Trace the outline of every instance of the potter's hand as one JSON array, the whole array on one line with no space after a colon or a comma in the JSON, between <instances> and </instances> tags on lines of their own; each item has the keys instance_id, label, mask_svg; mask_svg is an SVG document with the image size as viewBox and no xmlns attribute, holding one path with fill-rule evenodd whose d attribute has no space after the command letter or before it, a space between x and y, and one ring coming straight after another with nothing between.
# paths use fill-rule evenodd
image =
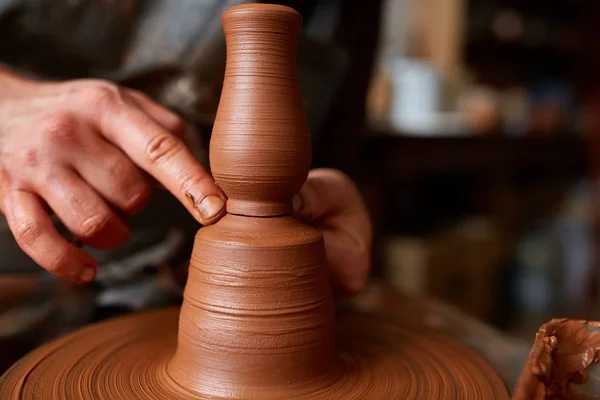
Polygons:
<instances>
[{"instance_id":1,"label":"potter's hand","mask_svg":"<svg viewBox=\"0 0 600 400\"><path fill-rule=\"evenodd\" d=\"M210 223L219 218L223 208L222 194L209 175L180 139L184 126L179 117L156 104L139 92L118 87L108 82L96 80L81 80L58 83L35 82L16 77L0 70L0 206L19 245L33 260L52 273L76 282L89 281L95 276L97 265L92 257L60 236L49 217L49 210L53 211L78 240L96 248L110 248L124 244L130 236L129 228L119 213L126 215L139 211L148 199L151 189L146 173L153 177L178 198L202 224Z\"/></svg>"},{"instance_id":2,"label":"potter's hand","mask_svg":"<svg viewBox=\"0 0 600 400\"><path fill-rule=\"evenodd\" d=\"M362 289L366 282L370 267L370 256L372 233L371 222L360 194L354 183L340 171L329 169L317 169L310 171L308 179L294 200L294 209L297 216L322 230L332 279L335 288L347 294L355 293Z\"/></svg>"}]
</instances>

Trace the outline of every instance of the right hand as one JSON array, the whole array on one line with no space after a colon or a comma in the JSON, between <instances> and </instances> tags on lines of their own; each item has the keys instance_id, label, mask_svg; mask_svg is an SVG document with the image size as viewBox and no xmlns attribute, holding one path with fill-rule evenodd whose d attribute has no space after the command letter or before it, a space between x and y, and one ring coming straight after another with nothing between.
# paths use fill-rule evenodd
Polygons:
<instances>
[{"instance_id":1,"label":"right hand","mask_svg":"<svg viewBox=\"0 0 600 400\"><path fill-rule=\"evenodd\" d=\"M160 106L141 93L99 80L80 80L57 83L31 81L0 71L0 200L0 209L6 216L9 226L19 245L34 261L53 274L77 282L88 282L96 276L97 264L91 256L61 236L53 224L48 212L53 211L77 239L90 246L101 249L122 246L130 236L128 225L121 216L138 212L150 197L151 187L146 172L173 194L201 224L211 224L225 213L225 195L181 140L185 125L178 116Z\"/></svg>"}]
</instances>

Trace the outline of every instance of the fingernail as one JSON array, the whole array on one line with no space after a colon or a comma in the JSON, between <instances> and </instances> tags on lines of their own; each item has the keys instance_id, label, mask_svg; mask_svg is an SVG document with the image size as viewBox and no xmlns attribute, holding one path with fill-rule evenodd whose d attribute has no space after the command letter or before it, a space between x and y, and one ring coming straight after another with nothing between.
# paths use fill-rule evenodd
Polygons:
<instances>
[{"instance_id":1,"label":"fingernail","mask_svg":"<svg viewBox=\"0 0 600 400\"><path fill-rule=\"evenodd\" d=\"M80 277L80 279L84 282L89 282L93 280L95 276L95 269L90 267L87 267L83 272Z\"/></svg>"},{"instance_id":2,"label":"fingernail","mask_svg":"<svg viewBox=\"0 0 600 400\"><path fill-rule=\"evenodd\" d=\"M209 220L215 217L220 213L221 213L225 206L225 200L219 196L215 195L209 195L204 197L200 203L196 205L196 207L202 219Z\"/></svg>"},{"instance_id":3,"label":"fingernail","mask_svg":"<svg viewBox=\"0 0 600 400\"><path fill-rule=\"evenodd\" d=\"M293 199L292 204L293 202L293 210L294 212L298 212L302 209L303 205L303 202L300 196L298 195L296 195Z\"/></svg>"}]
</instances>

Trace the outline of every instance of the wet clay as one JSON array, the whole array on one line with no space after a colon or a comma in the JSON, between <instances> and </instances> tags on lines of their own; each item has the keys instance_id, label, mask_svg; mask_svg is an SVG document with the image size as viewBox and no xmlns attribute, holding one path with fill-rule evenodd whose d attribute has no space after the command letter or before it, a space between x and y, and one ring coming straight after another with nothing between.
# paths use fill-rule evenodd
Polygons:
<instances>
[{"instance_id":1,"label":"wet clay","mask_svg":"<svg viewBox=\"0 0 600 400\"><path fill-rule=\"evenodd\" d=\"M471 350L441 334L415 323L423 315L410 315L415 321L398 320L393 311L399 308L422 309L417 305L385 294L384 289L376 288L374 293L367 291L351 301L336 317L336 329L337 355L341 361L340 370L325 376L336 376L336 380L325 386L313 381L311 385L291 381L289 387L268 387L254 397L261 399L303 398L318 399L491 399L509 399L504 385L489 365ZM30 354L16 364L0 380L0 398L4 400L59 399L129 400L134 399L204 399L217 397L202 393L205 388L197 387L181 388L169 374L170 362L177 346L177 326L179 314L177 309L168 309L115 319L86 328L39 349ZM227 397L232 399L238 394L233 386ZM395 299L388 303L384 298ZM364 307L365 299L370 304Z\"/></svg>"},{"instance_id":2,"label":"wet clay","mask_svg":"<svg viewBox=\"0 0 600 400\"><path fill-rule=\"evenodd\" d=\"M463 346L430 329L406 323L391 311L403 304L384 301L364 313L352 305L336 318L321 232L290 216L292 198L306 179L310 164L310 139L300 97L296 71L295 49L301 26L301 16L290 8L270 5L246 5L231 8L222 15L227 42L227 64L223 92L214 127L210 150L211 168L216 181L228 197L227 214L214 225L203 228L197 233L181 310L165 310L112 320L83 330L37 350L15 365L0 381L0 398L9 400L42 398L95 400L231 398L240 399L507 399L506 388L486 362Z\"/></svg>"},{"instance_id":3,"label":"wet clay","mask_svg":"<svg viewBox=\"0 0 600 400\"><path fill-rule=\"evenodd\" d=\"M586 383L589 378L587 369L597 362L600 351L600 323L577 320L559 319L554 319L541 327L538 331L528 360L514 393L514 400L573 399L588 399L585 395L575 390L578 384Z\"/></svg>"},{"instance_id":4,"label":"wet clay","mask_svg":"<svg viewBox=\"0 0 600 400\"><path fill-rule=\"evenodd\" d=\"M215 180L228 196L227 209L229 213L253 216L269 216L289 214L292 210L291 200L305 181L310 167L311 157L310 137L303 107L297 71L296 48L301 30L302 18L295 10L282 6L262 4L251 4L233 7L224 13L222 18L227 47L227 57L224 83L210 144L210 164Z\"/></svg>"},{"instance_id":5,"label":"wet clay","mask_svg":"<svg viewBox=\"0 0 600 400\"><path fill-rule=\"evenodd\" d=\"M311 160L310 138L302 104L296 68L296 47L303 21L297 12L287 7L255 4L230 8L222 17L227 46L227 58L223 89L210 143L210 164L215 180L227 196L227 215L216 224L200 230L197 235L190 265L190 273L180 317L178 348L166 371L181 388L199 388L197 394L225 397L259 398L267 387L277 399L278 388L291 388L290 381L315 389L329 386L336 378L333 302L327 276L325 252L321 233L290 217L292 199L307 178Z\"/></svg>"},{"instance_id":6,"label":"wet clay","mask_svg":"<svg viewBox=\"0 0 600 400\"><path fill-rule=\"evenodd\" d=\"M333 304L324 261L325 255L320 232L301 223L293 217L265 218L247 217L228 214L217 224L203 229L197 234L180 320L178 349L168 368L169 375L182 387L198 387L203 394L225 397L259 398L264 388L288 387L290 382L297 381L312 387L329 386L335 378L335 350Z\"/></svg>"}]
</instances>

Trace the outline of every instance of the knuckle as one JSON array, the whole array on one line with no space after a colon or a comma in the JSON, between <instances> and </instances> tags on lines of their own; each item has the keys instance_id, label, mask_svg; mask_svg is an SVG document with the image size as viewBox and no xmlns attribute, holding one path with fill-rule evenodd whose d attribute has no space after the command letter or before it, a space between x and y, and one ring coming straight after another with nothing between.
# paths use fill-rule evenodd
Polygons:
<instances>
[{"instance_id":1,"label":"knuckle","mask_svg":"<svg viewBox=\"0 0 600 400\"><path fill-rule=\"evenodd\" d=\"M46 270L52 273L56 273L64 270L69 261L68 253L65 250L61 249L52 255L46 267Z\"/></svg>"},{"instance_id":2,"label":"knuckle","mask_svg":"<svg viewBox=\"0 0 600 400\"><path fill-rule=\"evenodd\" d=\"M88 215L89 213L85 212L88 210L87 205L82 194L79 190L75 189L76 190L71 189L71 190L66 191L64 200L66 204L73 214L78 217L81 215ZM46 183L55 182L63 182L60 184L64 184L64 176L49 173L46 179Z\"/></svg>"},{"instance_id":3,"label":"knuckle","mask_svg":"<svg viewBox=\"0 0 600 400\"><path fill-rule=\"evenodd\" d=\"M39 162L39 157L40 155L38 150L36 149L26 149L22 151L21 157L22 161L22 165L25 167L37 167Z\"/></svg>"},{"instance_id":4,"label":"knuckle","mask_svg":"<svg viewBox=\"0 0 600 400\"><path fill-rule=\"evenodd\" d=\"M79 230L78 234L85 239L89 239L95 236L102 231L102 230L107 224L110 218L110 214L107 212L99 212L84 219L79 226Z\"/></svg>"},{"instance_id":5,"label":"knuckle","mask_svg":"<svg viewBox=\"0 0 600 400\"><path fill-rule=\"evenodd\" d=\"M181 193L196 193L198 192L197 188L201 187L209 178L209 174L193 174L182 177L181 182ZM200 200L199 198L195 200Z\"/></svg>"},{"instance_id":6,"label":"knuckle","mask_svg":"<svg viewBox=\"0 0 600 400\"><path fill-rule=\"evenodd\" d=\"M120 157L116 157L106 162L106 170L108 175L110 179L115 180L118 182L125 180L130 173L127 163Z\"/></svg>"},{"instance_id":7,"label":"knuckle","mask_svg":"<svg viewBox=\"0 0 600 400\"><path fill-rule=\"evenodd\" d=\"M147 143L145 149L145 155L148 161L152 164L158 164L166 162L174 157L181 151L182 147L179 141L176 137L166 134L161 133L151 138Z\"/></svg>"},{"instance_id":8,"label":"knuckle","mask_svg":"<svg viewBox=\"0 0 600 400\"><path fill-rule=\"evenodd\" d=\"M40 167L40 163L41 155L39 149L35 148L24 148L14 152L14 154L7 155L8 159L10 156L10 161L6 163L6 170L9 171L17 176L22 176L25 169L26 170L30 170L35 167L37 172L39 172L36 167Z\"/></svg>"},{"instance_id":9,"label":"knuckle","mask_svg":"<svg viewBox=\"0 0 600 400\"><path fill-rule=\"evenodd\" d=\"M39 239L42 234L42 228L38 221L32 220L25 220L17 223L13 231L15 238L17 242L26 247L30 247Z\"/></svg>"},{"instance_id":10,"label":"knuckle","mask_svg":"<svg viewBox=\"0 0 600 400\"><path fill-rule=\"evenodd\" d=\"M46 117L41 124L43 134L50 143L69 144L75 144L77 141L77 121L73 116L66 114L59 114Z\"/></svg>"},{"instance_id":11,"label":"knuckle","mask_svg":"<svg viewBox=\"0 0 600 400\"><path fill-rule=\"evenodd\" d=\"M81 89L81 91L84 101L90 106L100 110L104 109L111 108L118 104L122 99L121 89L117 85L107 82L100 81L89 85Z\"/></svg>"},{"instance_id":12,"label":"knuckle","mask_svg":"<svg viewBox=\"0 0 600 400\"><path fill-rule=\"evenodd\" d=\"M116 189L118 196L117 206L123 210L130 213L138 211L144 205L151 194L151 189L147 182L141 177L136 167L125 159L120 157L114 159L107 164L107 174L110 180L115 182Z\"/></svg>"}]
</instances>

